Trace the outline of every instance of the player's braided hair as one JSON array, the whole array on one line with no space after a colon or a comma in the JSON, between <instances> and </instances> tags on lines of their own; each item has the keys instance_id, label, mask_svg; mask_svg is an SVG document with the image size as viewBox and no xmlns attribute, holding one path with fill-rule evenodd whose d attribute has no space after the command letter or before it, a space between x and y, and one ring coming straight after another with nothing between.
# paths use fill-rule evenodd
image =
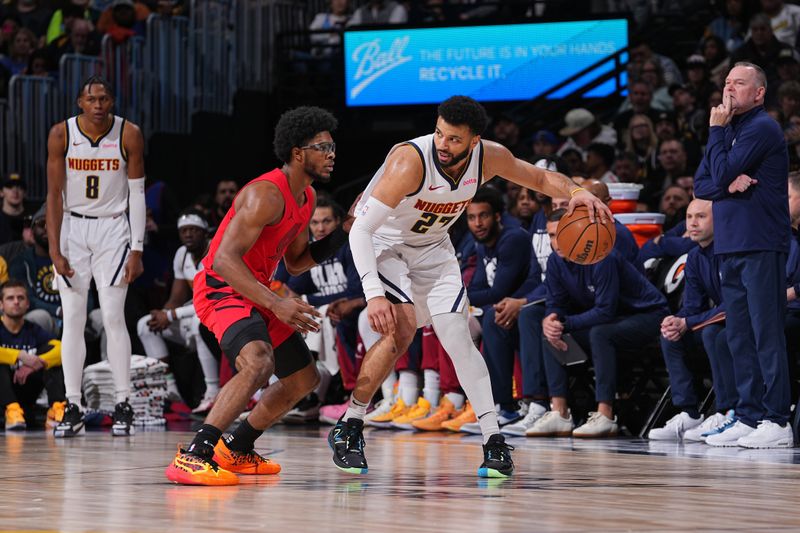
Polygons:
<instances>
[{"instance_id":1,"label":"player's braided hair","mask_svg":"<svg viewBox=\"0 0 800 533\"><path fill-rule=\"evenodd\" d=\"M455 126L459 126L464 125L468 126L474 135L481 135L489 124L489 118L484 107L477 101L467 96L460 96L456 95L449 98L440 104L438 108L438 115L449 124Z\"/></svg>"},{"instance_id":2,"label":"player's braided hair","mask_svg":"<svg viewBox=\"0 0 800 533\"><path fill-rule=\"evenodd\" d=\"M274 143L273 142L275 154L280 161L286 163L290 162L292 149L306 145L317 134L324 131L333 132L337 127L338 123L335 117L329 112L321 108L312 106L301 106L283 113L279 119L275 128Z\"/></svg>"},{"instance_id":3,"label":"player's braided hair","mask_svg":"<svg viewBox=\"0 0 800 533\"><path fill-rule=\"evenodd\" d=\"M81 86L78 97L82 96L85 90L92 85L99 85L103 86L107 94L113 98L114 96L114 92L112 87L110 83L105 78L96 75L92 75L85 80Z\"/></svg>"}]
</instances>

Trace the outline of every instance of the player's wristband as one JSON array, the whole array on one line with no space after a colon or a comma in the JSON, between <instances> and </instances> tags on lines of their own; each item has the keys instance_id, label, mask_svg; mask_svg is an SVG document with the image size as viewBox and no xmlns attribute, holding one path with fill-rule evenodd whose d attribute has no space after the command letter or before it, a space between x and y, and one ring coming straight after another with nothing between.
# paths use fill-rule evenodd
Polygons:
<instances>
[{"instance_id":1,"label":"player's wristband","mask_svg":"<svg viewBox=\"0 0 800 533\"><path fill-rule=\"evenodd\" d=\"M309 244L309 252L315 263L320 264L338 252L341 247L348 241L348 234L338 226L333 232L321 239L313 242Z\"/></svg>"},{"instance_id":2,"label":"player's wristband","mask_svg":"<svg viewBox=\"0 0 800 533\"><path fill-rule=\"evenodd\" d=\"M570 197L571 197L575 196L573 195L580 191L585 191L586 189L582 187L578 187L570 191Z\"/></svg>"},{"instance_id":3,"label":"player's wristband","mask_svg":"<svg viewBox=\"0 0 800 533\"><path fill-rule=\"evenodd\" d=\"M163 311L166 315L168 322L172 323L174 320L174 319L171 314L172 309L163 309Z\"/></svg>"}]
</instances>

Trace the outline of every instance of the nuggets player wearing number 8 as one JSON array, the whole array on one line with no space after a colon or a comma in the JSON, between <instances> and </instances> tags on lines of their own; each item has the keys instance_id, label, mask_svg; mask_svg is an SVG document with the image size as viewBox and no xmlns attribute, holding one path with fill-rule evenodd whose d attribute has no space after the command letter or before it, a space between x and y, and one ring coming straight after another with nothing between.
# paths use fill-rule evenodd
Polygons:
<instances>
[{"instance_id":1,"label":"nuggets player wearing number 8","mask_svg":"<svg viewBox=\"0 0 800 533\"><path fill-rule=\"evenodd\" d=\"M124 318L124 304L128 285L143 272L142 255L145 224L143 137L138 126L112 114L114 99L111 87L103 78L91 77L82 85L77 101L82 113L52 127L49 135L47 172L48 182L46 221L50 255L55 269L54 285L60 292L63 311L63 369L68 403L63 419L54 430L55 437L71 437L83 432L84 418L80 404L82 375L86 351L83 334L86 320L88 290L93 278L97 287L108 344L108 356L115 388L116 406L113 416L112 435L125 436L133 434L133 411L129 403L131 345Z\"/></svg>"},{"instance_id":2,"label":"nuggets player wearing number 8","mask_svg":"<svg viewBox=\"0 0 800 533\"><path fill-rule=\"evenodd\" d=\"M593 218L611 219L610 210L594 196L577 186L564 175L544 170L516 158L502 145L480 139L489 119L482 105L469 97L453 96L440 105L434 133L395 145L369 184L356 209L357 218L350 233L351 248L367 300L370 326L383 337L366 354L348 410L328 436L336 466L350 473L367 473L362 427L366 407L399 356L406 351L417 328L430 323L452 360L457 374L479 420L484 440L484 460L478 470L480 477L508 477L513 471L510 449L499 432L487 366L473 344L468 330L466 297L457 260L446 230L464 210L481 185L495 176L502 176L522 186L555 197L571 197L570 210L585 204Z\"/></svg>"}]
</instances>

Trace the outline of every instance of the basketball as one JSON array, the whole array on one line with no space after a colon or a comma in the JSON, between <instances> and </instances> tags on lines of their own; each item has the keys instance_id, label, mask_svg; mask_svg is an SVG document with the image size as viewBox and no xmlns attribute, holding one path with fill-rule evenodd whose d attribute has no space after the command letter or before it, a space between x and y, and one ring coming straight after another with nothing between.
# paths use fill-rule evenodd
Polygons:
<instances>
[{"instance_id":1,"label":"basketball","mask_svg":"<svg viewBox=\"0 0 800 533\"><path fill-rule=\"evenodd\" d=\"M565 215L559 220L556 236L558 245L567 259L573 262L585 265L597 263L609 255L614 247L616 232L613 220L602 223L598 217L595 223L591 222L588 213L588 209L584 206L578 206L571 215Z\"/></svg>"}]
</instances>

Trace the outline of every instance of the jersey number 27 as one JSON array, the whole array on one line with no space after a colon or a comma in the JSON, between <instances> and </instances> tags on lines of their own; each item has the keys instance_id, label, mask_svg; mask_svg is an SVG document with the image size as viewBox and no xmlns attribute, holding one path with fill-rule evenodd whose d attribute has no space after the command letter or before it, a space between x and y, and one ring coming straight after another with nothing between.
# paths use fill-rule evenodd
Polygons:
<instances>
[{"instance_id":1,"label":"jersey number 27","mask_svg":"<svg viewBox=\"0 0 800 533\"><path fill-rule=\"evenodd\" d=\"M438 220L442 226L446 226L449 222L453 220L454 216L440 216L433 213L426 212L421 214L420 219L415 222L411 229L412 232L423 234L427 232L433 225Z\"/></svg>"}]
</instances>

